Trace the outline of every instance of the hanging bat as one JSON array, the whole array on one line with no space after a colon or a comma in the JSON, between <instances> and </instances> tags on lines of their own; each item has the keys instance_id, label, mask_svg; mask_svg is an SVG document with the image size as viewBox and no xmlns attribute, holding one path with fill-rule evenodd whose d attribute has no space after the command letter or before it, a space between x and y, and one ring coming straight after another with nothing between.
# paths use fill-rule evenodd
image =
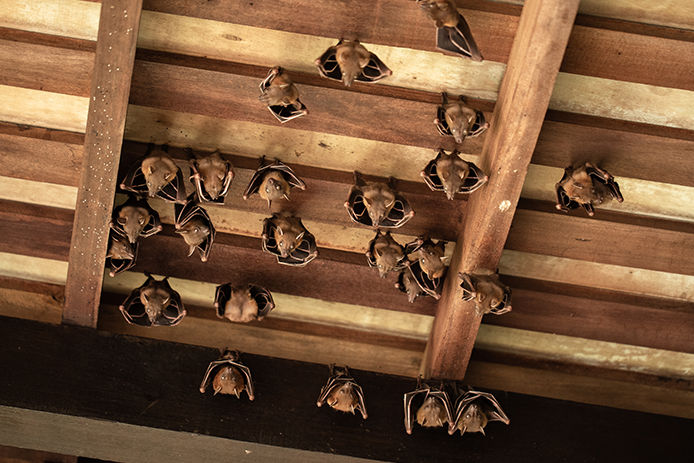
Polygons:
<instances>
[{"instance_id":1,"label":"hanging bat","mask_svg":"<svg viewBox=\"0 0 694 463\"><path fill-rule=\"evenodd\" d=\"M440 149L435 159L431 160L424 169L421 174L426 184L434 191L444 191L449 200L453 200L456 193L470 193L479 188L487 182L488 178L474 163L465 161L460 156L457 150L448 153L442 149Z\"/></svg>"},{"instance_id":2,"label":"hanging bat","mask_svg":"<svg viewBox=\"0 0 694 463\"><path fill-rule=\"evenodd\" d=\"M318 253L314 236L306 229L299 218L286 213L274 213L271 217L264 220L262 236L262 245L263 251L275 255L279 263L294 266L304 266L317 257Z\"/></svg>"},{"instance_id":3,"label":"hanging bat","mask_svg":"<svg viewBox=\"0 0 694 463\"><path fill-rule=\"evenodd\" d=\"M131 194L126 202L114 209L110 226L115 229L123 233L131 244L135 244L139 237L148 237L160 232L162 228L158 213L153 209L149 205L145 199L136 199Z\"/></svg>"},{"instance_id":4,"label":"hanging bat","mask_svg":"<svg viewBox=\"0 0 694 463\"><path fill-rule=\"evenodd\" d=\"M117 228L111 228L109 235L109 241L106 258L106 266L110 268L109 274L112 278L117 274L132 268L135 264L138 250L138 242L131 243L123 231Z\"/></svg>"},{"instance_id":5,"label":"hanging bat","mask_svg":"<svg viewBox=\"0 0 694 463\"><path fill-rule=\"evenodd\" d=\"M181 171L172 159L167 154L168 148L165 144L161 149L155 149L150 143L144 158L137 162L132 166L120 186L123 190L128 191L140 196L158 197L167 201L181 203L185 202L185 187Z\"/></svg>"},{"instance_id":6,"label":"hanging bat","mask_svg":"<svg viewBox=\"0 0 694 463\"><path fill-rule=\"evenodd\" d=\"M357 40L341 40L336 45L328 48L315 62L321 75L332 80L342 81L346 86L350 86L354 81L367 82L375 82L391 75L392 71L374 54L370 52Z\"/></svg>"},{"instance_id":7,"label":"hanging bat","mask_svg":"<svg viewBox=\"0 0 694 463\"><path fill-rule=\"evenodd\" d=\"M442 105L437 108L437 115L434 121L440 134L454 137L456 143L461 144L467 136L472 138L480 135L489 128L489 124L486 120L483 112L479 111L467 106L462 96L459 97L459 101L450 103L446 93L442 93Z\"/></svg>"},{"instance_id":8,"label":"hanging bat","mask_svg":"<svg viewBox=\"0 0 694 463\"><path fill-rule=\"evenodd\" d=\"M408 268L412 277L424 293L436 299L440 298L446 270L445 245L445 241L439 241L436 243L427 238L421 237L405 246L405 252L410 262Z\"/></svg>"},{"instance_id":9,"label":"hanging bat","mask_svg":"<svg viewBox=\"0 0 694 463\"><path fill-rule=\"evenodd\" d=\"M184 239L189 248L188 256L190 256L197 250L202 262L207 262L215 236L215 229L206 211L200 206L195 198L195 194L191 194L184 205L178 204L174 204L175 216L175 232L181 235Z\"/></svg>"},{"instance_id":10,"label":"hanging bat","mask_svg":"<svg viewBox=\"0 0 694 463\"><path fill-rule=\"evenodd\" d=\"M173 326L179 323L186 315L179 293L173 290L168 281L168 276L161 280L156 280L150 274L146 273L147 279L144 284L133 290L126 300L118 307L128 323L144 326Z\"/></svg>"},{"instance_id":11,"label":"hanging bat","mask_svg":"<svg viewBox=\"0 0 694 463\"><path fill-rule=\"evenodd\" d=\"M567 167L561 181L556 184L557 202L556 207L560 210L567 211L582 206L590 217L594 215L594 204L599 204L614 199L621 203L623 198L618 185L615 181L613 176L589 162L584 163L586 164Z\"/></svg>"},{"instance_id":12,"label":"hanging bat","mask_svg":"<svg viewBox=\"0 0 694 463\"><path fill-rule=\"evenodd\" d=\"M304 115L308 113L306 106L299 100L299 93L297 88L289 77L281 67L273 67L269 72L267 77L261 82L260 87L261 94L258 99L268 106L271 113L282 123Z\"/></svg>"},{"instance_id":13,"label":"hanging bat","mask_svg":"<svg viewBox=\"0 0 694 463\"><path fill-rule=\"evenodd\" d=\"M366 410L363 391L360 385L351 377L347 366L340 368L335 368L335 364L330 364L330 377L325 385L321 389L319 397L316 404L320 408L325 402L332 408L342 412L355 414L355 410L359 411L365 420L368 416Z\"/></svg>"},{"instance_id":14,"label":"hanging bat","mask_svg":"<svg viewBox=\"0 0 694 463\"><path fill-rule=\"evenodd\" d=\"M414 216L414 212L405 198L395 190L395 179L391 177L387 183L371 182L366 182L358 171L354 171L355 184L351 188L345 206L351 219L355 222L367 226L381 228L399 228Z\"/></svg>"},{"instance_id":15,"label":"hanging bat","mask_svg":"<svg viewBox=\"0 0 694 463\"><path fill-rule=\"evenodd\" d=\"M240 399L240 394L245 390L251 402L255 399L252 376L250 369L238 360L240 356L237 351L225 350L224 354L217 360L210 363L207 369L199 389L204 394L211 381L213 387L214 395L220 393L234 395Z\"/></svg>"},{"instance_id":16,"label":"hanging bat","mask_svg":"<svg viewBox=\"0 0 694 463\"><path fill-rule=\"evenodd\" d=\"M398 280L394 287L398 288L402 292L407 294L409 303L413 303L419 295L421 296L426 294L421 288L412 274L408 267L407 269L401 271L398 276Z\"/></svg>"},{"instance_id":17,"label":"hanging bat","mask_svg":"<svg viewBox=\"0 0 694 463\"><path fill-rule=\"evenodd\" d=\"M376 235L369 243L366 255L369 266L377 268L381 278L385 278L388 272L402 270L406 265L406 259L403 246L396 242L388 231L383 234L377 229Z\"/></svg>"},{"instance_id":18,"label":"hanging bat","mask_svg":"<svg viewBox=\"0 0 694 463\"><path fill-rule=\"evenodd\" d=\"M234 176L233 167L231 163L227 160L222 158L218 150L204 157L196 157L191 149L187 149L190 159L190 163L192 174L190 178L196 188L198 200L223 204Z\"/></svg>"},{"instance_id":19,"label":"hanging bat","mask_svg":"<svg viewBox=\"0 0 694 463\"><path fill-rule=\"evenodd\" d=\"M511 422L503 411L499 403L491 393L475 391L471 390L459 397L456 404L454 419L449 422L449 426L448 433L452 435L459 430L462 436L466 432L479 432L485 435L484 429L488 422L495 421L500 421L507 425Z\"/></svg>"},{"instance_id":20,"label":"hanging bat","mask_svg":"<svg viewBox=\"0 0 694 463\"><path fill-rule=\"evenodd\" d=\"M474 300L476 312L480 316L490 313L497 315L503 314L511 311L511 289L500 281L498 273L484 269L479 269L474 272L469 274L463 273L459 273L459 277L462 280L461 287L463 291L463 301L469 301Z\"/></svg>"},{"instance_id":21,"label":"hanging bat","mask_svg":"<svg viewBox=\"0 0 694 463\"><path fill-rule=\"evenodd\" d=\"M415 390L404 394L404 405L405 427L407 434L412 434L412 430L415 420L421 427L442 427L447 423L453 423L451 402L447 393L444 389L442 382L440 387L431 386L421 382L421 376L417 381L417 386ZM418 407L416 413L412 411L414 407Z\"/></svg>"},{"instance_id":22,"label":"hanging bat","mask_svg":"<svg viewBox=\"0 0 694 463\"><path fill-rule=\"evenodd\" d=\"M218 286L216 288L214 304L218 318L226 318L233 322L242 322L244 323L256 320L262 320L275 306L271 293L265 288L255 285L249 284L245 288L233 286L229 283Z\"/></svg>"},{"instance_id":23,"label":"hanging bat","mask_svg":"<svg viewBox=\"0 0 694 463\"><path fill-rule=\"evenodd\" d=\"M278 160L271 164L265 164L264 157L260 159L260 167L253 175L243 195L244 200L255 193L258 193L261 198L267 201L269 208L273 200L289 199L290 188L295 187L305 191L306 185L293 171L290 167Z\"/></svg>"},{"instance_id":24,"label":"hanging bat","mask_svg":"<svg viewBox=\"0 0 694 463\"><path fill-rule=\"evenodd\" d=\"M426 13L429 18L435 21L437 29L437 48L441 50L446 51L470 58L474 61L482 61L483 58L471 33L469 26L463 16L459 14L452 0L416 0L421 9Z\"/></svg>"}]
</instances>

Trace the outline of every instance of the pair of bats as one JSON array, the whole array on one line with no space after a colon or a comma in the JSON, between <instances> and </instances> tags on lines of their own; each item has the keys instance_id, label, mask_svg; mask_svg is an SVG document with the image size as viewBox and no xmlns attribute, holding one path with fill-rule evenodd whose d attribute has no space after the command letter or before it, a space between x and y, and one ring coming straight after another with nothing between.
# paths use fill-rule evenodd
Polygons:
<instances>
[{"instance_id":1,"label":"pair of bats","mask_svg":"<svg viewBox=\"0 0 694 463\"><path fill-rule=\"evenodd\" d=\"M623 199L619 186L611 174L589 162L567 167L561 180L555 186L557 197L556 209L566 211L583 207L591 218L594 214L594 205L609 201L613 199L621 203Z\"/></svg>"}]
</instances>

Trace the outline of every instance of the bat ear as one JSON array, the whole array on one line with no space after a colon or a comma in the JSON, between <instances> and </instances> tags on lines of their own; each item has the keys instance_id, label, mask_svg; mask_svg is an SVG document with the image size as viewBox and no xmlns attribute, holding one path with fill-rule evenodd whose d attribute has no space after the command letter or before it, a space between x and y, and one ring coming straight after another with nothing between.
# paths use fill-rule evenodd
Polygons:
<instances>
[{"instance_id":1,"label":"bat ear","mask_svg":"<svg viewBox=\"0 0 694 463\"><path fill-rule=\"evenodd\" d=\"M152 174L154 170L152 166L150 165L146 167L145 168L146 174L150 175Z\"/></svg>"},{"instance_id":2,"label":"bat ear","mask_svg":"<svg viewBox=\"0 0 694 463\"><path fill-rule=\"evenodd\" d=\"M365 196L363 196L363 200L364 202L367 206L371 206L372 204L372 200L369 198Z\"/></svg>"},{"instance_id":3,"label":"bat ear","mask_svg":"<svg viewBox=\"0 0 694 463\"><path fill-rule=\"evenodd\" d=\"M302 232L297 235L297 241L301 241L305 233L305 232L302 231Z\"/></svg>"},{"instance_id":4,"label":"bat ear","mask_svg":"<svg viewBox=\"0 0 694 463\"><path fill-rule=\"evenodd\" d=\"M281 236L285 235L284 234L283 230L279 227L276 228L277 233Z\"/></svg>"}]
</instances>

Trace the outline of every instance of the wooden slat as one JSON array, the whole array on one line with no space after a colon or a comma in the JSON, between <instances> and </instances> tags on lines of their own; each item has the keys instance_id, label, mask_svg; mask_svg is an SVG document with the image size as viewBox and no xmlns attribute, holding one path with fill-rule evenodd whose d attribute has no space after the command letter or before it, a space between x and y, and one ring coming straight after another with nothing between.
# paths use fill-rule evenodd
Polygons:
<instances>
[{"instance_id":1,"label":"wooden slat","mask_svg":"<svg viewBox=\"0 0 694 463\"><path fill-rule=\"evenodd\" d=\"M113 205L117 171L115 167L119 159L124 130L128 99L142 4L142 0L129 0L123 1L107 0L102 3L89 109L85 135L85 150L81 177L76 206L66 287L66 301L63 317L65 323L96 327L96 323L108 237L108 226Z\"/></svg>"},{"instance_id":2,"label":"wooden slat","mask_svg":"<svg viewBox=\"0 0 694 463\"><path fill-rule=\"evenodd\" d=\"M497 269L499 261L534 148L537 140L564 50L578 6L578 2L544 2L529 0L524 6L516 36L489 133L483 149L483 169L490 173L490 181L472 197L457 243L439 303L423 369L428 377L463 379L482 317L476 314L473 302L462 302L459 286L458 273L482 269Z\"/></svg>"}]
</instances>

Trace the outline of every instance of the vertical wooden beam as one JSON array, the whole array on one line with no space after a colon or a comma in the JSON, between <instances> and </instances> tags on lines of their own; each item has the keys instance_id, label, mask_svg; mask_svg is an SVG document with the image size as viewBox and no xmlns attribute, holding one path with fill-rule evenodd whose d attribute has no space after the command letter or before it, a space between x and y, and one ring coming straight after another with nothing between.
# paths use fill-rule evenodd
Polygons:
<instances>
[{"instance_id":1,"label":"vertical wooden beam","mask_svg":"<svg viewBox=\"0 0 694 463\"><path fill-rule=\"evenodd\" d=\"M65 323L96 327L99 304L108 238L108 226L113 203L126 115L142 5L142 0L103 0L102 3L85 139L85 150L72 234L63 321Z\"/></svg>"},{"instance_id":2,"label":"vertical wooden beam","mask_svg":"<svg viewBox=\"0 0 694 463\"><path fill-rule=\"evenodd\" d=\"M478 268L496 269L504 246L532 155L536 144L554 85L577 11L579 0L527 0L524 5L496 106L482 154L482 164L491 179L485 187L472 195L468 205L462 231L459 236L437 311L422 370L427 377L463 379L481 320L475 312L473 303L462 302L458 273L472 271Z\"/></svg>"}]
</instances>

